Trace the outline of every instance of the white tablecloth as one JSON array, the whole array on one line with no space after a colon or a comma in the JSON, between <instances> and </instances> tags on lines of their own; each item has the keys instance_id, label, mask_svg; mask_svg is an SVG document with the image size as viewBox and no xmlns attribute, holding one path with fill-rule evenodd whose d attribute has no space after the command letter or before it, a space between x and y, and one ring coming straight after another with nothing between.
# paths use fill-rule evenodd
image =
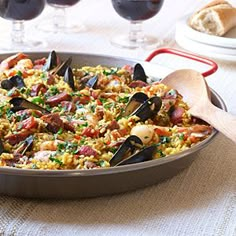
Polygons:
<instances>
[{"instance_id":1,"label":"white tablecloth","mask_svg":"<svg viewBox=\"0 0 236 236\"><path fill-rule=\"evenodd\" d=\"M140 190L123 194L92 199L86 199L69 201L49 200L29 200L0 196L0 235L145 235L236 235L236 146L221 134L209 146L198 154L193 164L187 169L175 177L163 183ZM152 52L145 50L128 50L116 48L110 44L109 39L115 35L128 30L128 22L118 16L114 11L109 0L83 0L73 8L68 9L70 20L75 23L81 21L86 27L85 31L75 34L46 34L39 31L35 26L51 15L52 8L47 8L40 17L26 24L26 33L32 37L40 37L46 40L48 44L43 50L72 51L129 57L143 60ZM194 11L208 2L191 0L177 1L166 0L160 13L144 23L145 31L166 40L165 46L169 47L178 48L174 39L175 23L183 15ZM209 85L222 96L230 112L236 115L236 62L228 62L216 60L219 66L218 71L207 79ZM176 58L171 56L164 55L157 58L156 63L174 68L193 68L201 70L206 69L190 61ZM0 31L1 37L5 37L9 32L9 22L0 19ZM235 0L231 3L236 4Z\"/></svg>"}]
</instances>

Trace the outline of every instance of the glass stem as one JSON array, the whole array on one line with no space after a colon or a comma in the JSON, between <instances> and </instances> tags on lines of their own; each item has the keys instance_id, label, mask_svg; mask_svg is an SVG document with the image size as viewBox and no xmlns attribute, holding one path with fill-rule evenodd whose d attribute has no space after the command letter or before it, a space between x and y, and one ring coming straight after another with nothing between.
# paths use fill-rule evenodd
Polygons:
<instances>
[{"instance_id":1,"label":"glass stem","mask_svg":"<svg viewBox=\"0 0 236 236\"><path fill-rule=\"evenodd\" d=\"M133 42L138 42L140 43L144 41L144 36L142 28L142 22L138 21L131 21L130 23L129 40Z\"/></svg>"},{"instance_id":2,"label":"glass stem","mask_svg":"<svg viewBox=\"0 0 236 236\"><path fill-rule=\"evenodd\" d=\"M55 7L54 15L53 20L53 24L55 29L64 28L66 24L66 12L65 8L59 7Z\"/></svg>"},{"instance_id":3,"label":"glass stem","mask_svg":"<svg viewBox=\"0 0 236 236\"><path fill-rule=\"evenodd\" d=\"M24 41L24 22L22 21L13 21L12 23L11 40L13 44L22 44Z\"/></svg>"}]
</instances>

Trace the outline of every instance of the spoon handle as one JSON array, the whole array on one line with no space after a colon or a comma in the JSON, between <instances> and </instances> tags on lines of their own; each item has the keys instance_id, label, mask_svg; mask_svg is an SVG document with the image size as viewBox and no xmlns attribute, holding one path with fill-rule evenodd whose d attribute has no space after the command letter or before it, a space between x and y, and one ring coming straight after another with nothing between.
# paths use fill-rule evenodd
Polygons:
<instances>
[{"instance_id":1,"label":"spoon handle","mask_svg":"<svg viewBox=\"0 0 236 236\"><path fill-rule=\"evenodd\" d=\"M229 138L230 139L235 143L236 143L236 116L233 115L222 110L218 108L212 104L209 104L208 108L204 115L204 120L206 121L219 131ZM203 117L203 113L201 116Z\"/></svg>"}]
</instances>

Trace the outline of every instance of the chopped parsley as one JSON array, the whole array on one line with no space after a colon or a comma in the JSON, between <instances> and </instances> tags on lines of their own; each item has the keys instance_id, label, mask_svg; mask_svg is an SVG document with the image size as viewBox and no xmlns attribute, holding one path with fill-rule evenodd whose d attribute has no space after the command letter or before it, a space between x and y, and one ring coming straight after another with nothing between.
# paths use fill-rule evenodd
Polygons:
<instances>
[{"instance_id":1,"label":"chopped parsley","mask_svg":"<svg viewBox=\"0 0 236 236\"><path fill-rule=\"evenodd\" d=\"M105 98L99 98L100 102L104 104L105 103L107 102L107 99Z\"/></svg>"},{"instance_id":2,"label":"chopped parsley","mask_svg":"<svg viewBox=\"0 0 236 236\"><path fill-rule=\"evenodd\" d=\"M129 96L125 96L127 97L118 97L118 102L124 103L128 103L129 99Z\"/></svg>"},{"instance_id":3,"label":"chopped parsley","mask_svg":"<svg viewBox=\"0 0 236 236\"><path fill-rule=\"evenodd\" d=\"M49 92L51 96L53 96L59 93L60 92L56 86L52 86L49 88Z\"/></svg>"},{"instance_id":4,"label":"chopped parsley","mask_svg":"<svg viewBox=\"0 0 236 236\"><path fill-rule=\"evenodd\" d=\"M86 140L83 136L82 139L80 141L80 145L84 145L86 141Z\"/></svg>"},{"instance_id":5,"label":"chopped parsley","mask_svg":"<svg viewBox=\"0 0 236 236\"><path fill-rule=\"evenodd\" d=\"M94 114L96 106L95 104L94 104L93 103L90 107L91 110Z\"/></svg>"},{"instance_id":6,"label":"chopped parsley","mask_svg":"<svg viewBox=\"0 0 236 236\"><path fill-rule=\"evenodd\" d=\"M1 105L0 108L0 117L2 117L4 113L4 109L5 105Z\"/></svg>"},{"instance_id":7,"label":"chopped parsley","mask_svg":"<svg viewBox=\"0 0 236 236\"><path fill-rule=\"evenodd\" d=\"M82 129L85 127L88 127L88 122L85 122L85 123L78 126Z\"/></svg>"},{"instance_id":8,"label":"chopped parsley","mask_svg":"<svg viewBox=\"0 0 236 236\"><path fill-rule=\"evenodd\" d=\"M102 167L106 167L106 161L104 160L99 160L97 163L98 165Z\"/></svg>"},{"instance_id":9,"label":"chopped parsley","mask_svg":"<svg viewBox=\"0 0 236 236\"><path fill-rule=\"evenodd\" d=\"M44 101L41 97L37 96L38 97L34 97L31 101L32 103L37 104L44 105L45 102Z\"/></svg>"},{"instance_id":10,"label":"chopped parsley","mask_svg":"<svg viewBox=\"0 0 236 236\"><path fill-rule=\"evenodd\" d=\"M161 151L163 150L157 150L157 153L160 154L160 157L165 157L166 155Z\"/></svg>"},{"instance_id":11,"label":"chopped parsley","mask_svg":"<svg viewBox=\"0 0 236 236\"><path fill-rule=\"evenodd\" d=\"M13 110L12 112L10 108L7 108L6 111L6 116L8 120L12 120L11 119L14 114Z\"/></svg>"},{"instance_id":12,"label":"chopped parsley","mask_svg":"<svg viewBox=\"0 0 236 236\"><path fill-rule=\"evenodd\" d=\"M57 133L59 135L63 133L63 128L60 127L60 128Z\"/></svg>"},{"instance_id":13,"label":"chopped parsley","mask_svg":"<svg viewBox=\"0 0 236 236\"><path fill-rule=\"evenodd\" d=\"M60 154L61 153L65 152L74 154L78 153L79 149L78 144L76 143L67 142L63 143L59 143L57 146L57 150Z\"/></svg>"},{"instance_id":14,"label":"chopped parsley","mask_svg":"<svg viewBox=\"0 0 236 236\"><path fill-rule=\"evenodd\" d=\"M32 167L30 168L34 169L38 169L38 168L36 164L32 164Z\"/></svg>"},{"instance_id":15,"label":"chopped parsley","mask_svg":"<svg viewBox=\"0 0 236 236\"><path fill-rule=\"evenodd\" d=\"M114 154L118 149L119 148L110 147L109 150L111 152Z\"/></svg>"},{"instance_id":16,"label":"chopped parsley","mask_svg":"<svg viewBox=\"0 0 236 236\"><path fill-rule=\"evenodd\" d=\"M23 75L21 71L17 71L16 75L20 76L21 78L22 76Z\"/></svg>"},{"instance_id":17,"label":"chopped parsley","mask_svg":"<svg viewBox=\"0 0 236 236\"><path fill-rule=\"evenodd\" d=\"M106 109L109 109L115 105L115 103L111 102L113 103L108 103L104 105L105 110Z\"/></svg>"},{"instance_id":18,"label":"chopped parsley","mask_svg":"<svg viewBox=\"0 0 236 236\"><path fill-rule=\"evenodd\" d=\"M80 109L84 108L84 105L82 104L76 103L76 109Z\"/></svg>"},{"instance_id":19,"label":"chopped parsley","mask_svg":"<svg viewBox=\"0 0 236 236\"><path fill-rule=\"evenodd\" d=\"M182 140L184 140L184 133L180 133L179 135L179 139Z\"/></svg>"},{"instance_id":20,"label":"chopped parsley","mask_svg":"<svg viewBox=\"0 0 236 236\"><path fill-rule=\"evenodd\" d=\"M43 80L47 80L49 78L47 78L45 73L41 73L40 78Z\"/></svg>"},{"instance_id":21,"label":"chopped parsley","mask_svg":"<svg viewBox=\"0 0 236 236\"><path fill-rule=\"evenodd\" d=\"M26 114L18 115L15 117L17 122L23 121L23 120L27 118L27 114L25 113Z\"/></svg>"},{"instance_id":22,"label":"chopped parsley","mask_svg":"<svg viewBox=\"0 0 236 236\"><path fill-rule=\"evenodd\" d=\"M163 144L171 142L170 141L170 137L165 136L161 136L160 138L160 142Z\"/></svg>"},{"instance_id":23,"label":"chopped parsley","mask_svg":"<svg viewBox=\"0 0 236 236\"><path fill-rule=\"evenodd\" d=\"M55 162L61 166L63 165L63 162L57 158L55 158L51 156L50 155L49 160L50 160L54 162Z\"/></svg>"},{"instance_id":24,"label":"chopped parsley","mask_svg":"<svg viewBox=\"0 0 236 236\"><path fill-rule=\"evenodd\" d=\"M118 68L113 68L109 69L103 70L103 74L107 76L110 75L116 74L118 70Z\"/></svg>"}]
</instances>

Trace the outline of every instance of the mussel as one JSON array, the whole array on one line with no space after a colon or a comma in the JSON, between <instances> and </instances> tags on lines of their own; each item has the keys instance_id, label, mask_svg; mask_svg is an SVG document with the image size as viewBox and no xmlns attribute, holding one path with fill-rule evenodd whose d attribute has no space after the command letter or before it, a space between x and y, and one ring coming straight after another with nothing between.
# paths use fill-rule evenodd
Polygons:
<instances>
[{"instance_id":1,"label":"mussel","mask_svg":"<svg viewBox=\"0 0 236 236\"><path fill-rule=\"evenodd\" d=\"M14 75L16 76L13 76L9 79L4 80L1 82L1 86L3 89L10 90L14 87L20 88L25 87L26 87L26 86L22 77L18 75Z\"/></svg>"},{"instance_id":2,"label":"mussel","mask_svg":"<svg viewBox=\"0 0 236 236\"><path fill-rule=\"evenodd\" d=\"M138 92L136 93L130 98L128 103L122 115L124 116L128 116L134 112L137 108L147 100L148 100L148 96L145 94L141 92Z\"/></svg>"},{"instance_id":3,"label":"mussel","mask_svg":"<svg viewBox=\"0 0 236 236\"><path fill-rule=\"evenodd\" d=\"M160 97L156 96L150 98L149 99L147 95L141 92L137 92L139 93L135 93L130 99L123 113L122 112L122 116L130 116L137 115L135 116L139 117L139 121L144 121L155 116L159 111L162 105L162 101Z\"/></svg>"},{"instance_id":4,"label":"mussel","mask_svg":"<svg viewBox=\"0 0 236 236\"><path fill-rule=\"evenodd\" d=\"M43 65L43 70L45 71L49 71L56 67L57 65L57 56L55 51L53 50L54 51L50 52L46 62L44 66Z\"/></svg>"},{"instance_id":5,"label":"mussel","mask_svg":"<svg viewBox=\"0 0 236 236\"><path fill-rule=\"evenodd\" d=\"M71 68L72 67L68 67L65 72L64 77L64 81L71 87L74 92L75 90L74 77L73 72Z\"/></svg>"},{"instance_id":6,"label":"mussel","mask_svg":"<svg viewBox=\"0 0 236 236\"><path fill-rule=\"evenodd\" d=\"M132 155L126 159L125 159L116 165L118 166L130 164L133 164L142 162L150 160L152 160L154 155L157 151L157 146L155 145L154 145L144 148L140 151Z\"/></svg>"},{"instance_id":7,"label":"mussel","mask_svg":"<svg viewBox=\"0 0 236 236\"><path fill-rule=\"evenodd\" d=\"M71 64L72 60L72 57L69 57L69 58L60 64L53 70L52 74L56 74L60 76L63 76L65 73L67 69Z\"/></svg>"},{"instance_id":8,"label":"mussel","mask_svg":"<svg viewBox=\"0 0 236 236\"><path fill-rule=\"evenodd\" d=\"M155 97L152 97L147 100L132 113L131 115L135 115L140 118L139 121L146 121L146 120L154 117L159 111L162 105L162 101L160 97L157 96L153 96Z\"/></svg>"},{"instance_id":9,"label":"mussel","mask_svg":"<svg viewBox=\"0 0 236 236\"><path fill-rule=\"evenodd\" d=\"M134 81L139 80L143 81L143 82L147 83L147 77L145 73L144 69L141 64L137 63L134 67L133 78Z\"/></svg>"},{"instance_id":10,"label":"mussel","mask_svg":"<svg viewBox=\"0 0 236 236\"><path fill-rule=\"evenodd\" d=\"M149 146L147 147L143 147L143 143L142 143L141 139L134 135L131 135L131 136L127 138L114 155L110 161L110 166L119 166L121 165L132 164L147 161L152 159L157 150L157 149L156 145Z\"/></svg>"},{"instance_id":11,"label":"mussel","mask_svg":"<svg viewBox=\"0 0 236 236\"><path fill-rule=\"evenodd\" d=\"M70 57L66 60L59 64L58 63L58 59L57 55L55 51L51 51L47 59L47 61L43 68L45 70L43 71L48 71L52 74L56 74L60 76L63 76L65 73L67 69L71 64L72 60L72 58Z\"/></svg>"},{"instance_id":12,"label":"mussel","mask_svg":"<svg viewBox=\"0 0 236 236\"><path fill-rule=\"evenodd\" d=\"M95 89L98 79L98 75L96 75L94 76L87 81L86 85L87 87Z\"/></svg>"},{"instance_id":13,"label":"mussel","mask_svg":"<svg viewBox=\"0 0 236 236\"><path fill-rule=\"evenodd\" d=\"M58 74L56 75L62 76L64 75L67 69L70 65L72 61L72 59L70 56L68 59L61 63L57 65L55 66L57 67L55 67L50 70L49 69L50 74L54 75Z\"/></svg>"},{"instance_id":14,"label":"mussel","mask_svg":"<svg viewBox=\"0 0 236 236\"><path fill-rule=\"evenodd\" d=\"M27 151L31 150L33 146L34 137L32 135L28 137L22 142L22 143L15 151L15 153L24 155Z\"/></svg>"},{"instance_id":15,"label":"mussel","mask_svg":"<svg viewBox=\"0 0 236 236\"><path fill-rule=\"evenodd\" d=\"M38 110L44 114L49 114L50 112L46 109L25 99L20 97L14 97L16 98L12 98L9 102L13 105L13 108L11 110L14 112L21 110L27 109L31 109Z\"/></svg>"},{"instance_id":16,"label":"mussel","mask_svg":"<svg viewBox=\"0 0 236 236\"><path fill-rule=\"evenodd\" d=\"M140 138L134 135L132 135L128 137L120 147L114 155L110 161L110 165L113 166L117 165L126 158L133 154L137 149L142 147L143 145L143 144Z\"/></svg>"}]
</instances>

